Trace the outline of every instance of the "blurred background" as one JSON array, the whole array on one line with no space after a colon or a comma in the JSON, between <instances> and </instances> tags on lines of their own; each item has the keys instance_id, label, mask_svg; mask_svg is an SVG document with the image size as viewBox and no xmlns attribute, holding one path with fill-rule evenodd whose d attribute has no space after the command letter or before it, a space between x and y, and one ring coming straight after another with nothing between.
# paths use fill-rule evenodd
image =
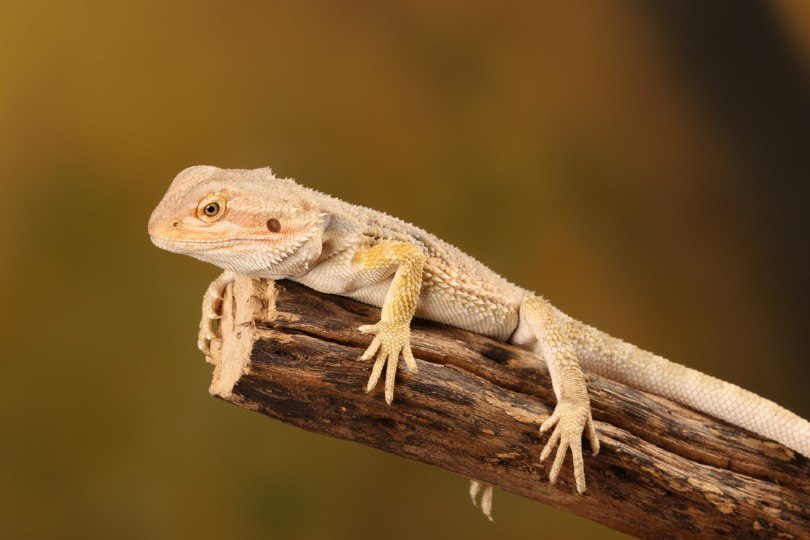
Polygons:
<instances>
[{"instance_id":1,"label":"blurred background","mask_svg":"<svg viewBox=\"0 0 810 540\"><path fill-rule=\"evenodd\" d=\"M1 325L4 370L0 406L0 529L7 538L438 538L620 537L604 527L509 494L495 493L495 524L488 524L469 503L465 478L361 446L303 432L208 397L211 370L195 347L201 295L217 269L152 247L146 233L147 218L177 172L195 163L240 168L267 167L319 190L405 218L463 248L515 282L541 292L567 313L659 354L747 387L809 417L807 327L810 304L807 215L810 162L810 3L797 1L720 3L651 1L501 2L29 2L2 0L0 9L0 184L4 196L0 240Z\"/></svg>"}]
</instances>

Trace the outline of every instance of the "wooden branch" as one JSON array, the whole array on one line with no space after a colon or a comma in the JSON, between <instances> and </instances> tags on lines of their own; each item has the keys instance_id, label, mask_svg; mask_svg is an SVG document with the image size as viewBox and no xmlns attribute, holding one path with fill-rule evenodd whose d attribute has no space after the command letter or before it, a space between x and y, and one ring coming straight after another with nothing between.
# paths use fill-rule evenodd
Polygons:
<instances>
[{"instance_id":1,"label":"wooden branch","mask_svg":"<svg viewBox=\"0 0 810 540\"><path fill-rule=\"evenodd\" d=\"M289 281L274 282L239 277L226 295L221 326L223 340L214 342L212 393L232 403L309 430L357 442L444 468L640 537L810 537L810 461L783 446L658 397L652 396L595 375L588 378L593 411L603 448L597 457L584 452L588 490L583 496L575 493L569 457L556 487L547 482L549 462L537 461L545 439L538 434L538 425L551 413L555 400L544 364L530 352L457 329L423 321L414 322L412 341L420 372L412 374L400 369L393 406L385 405L381 387L367 395L364 390L372 363L356 361L371 340L355 330L357 326L377 322L380 310L345 298L321 294Z\"/></svg>"}]
</instances>

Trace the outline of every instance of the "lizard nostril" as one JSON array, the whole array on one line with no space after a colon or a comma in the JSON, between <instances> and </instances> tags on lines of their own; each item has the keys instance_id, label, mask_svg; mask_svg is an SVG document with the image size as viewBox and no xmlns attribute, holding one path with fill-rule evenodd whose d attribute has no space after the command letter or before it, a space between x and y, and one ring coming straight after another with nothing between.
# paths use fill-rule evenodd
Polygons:
<instances>
[{"instance_id":1,"label":"lizard nostril","mask_svg":"<svg viewBox=\"0 0 810 540\"><path fill-rule=\"evenodd\" d=\"M173 227L179 227L180 224L179 221L174 221L172 224Z\"/></svg>"}]
</instances>

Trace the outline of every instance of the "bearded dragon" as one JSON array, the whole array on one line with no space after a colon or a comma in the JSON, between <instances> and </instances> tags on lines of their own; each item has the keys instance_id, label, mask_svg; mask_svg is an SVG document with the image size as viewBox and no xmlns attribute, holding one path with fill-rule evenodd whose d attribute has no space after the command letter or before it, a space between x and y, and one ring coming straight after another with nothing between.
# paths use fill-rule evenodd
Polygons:
<instances>
[{"instance_id":1,"label":"bearded dragon","mask_svg":"<svg viewBox=\"0 0 810 540\"><path fill-rule=\"evenodd\" d=\"M366 391L374 390L385 369L384 398L389 405L393 402L397 367L401 357L408 371L418 371L410 345L410 324L413 316L433 320L514 344L535 352L547 364L557 402L552 414L539 428L541 433L552 430L539 458L542 462L557 448L548 478L554 485L568 451L572 454L576 489L582 494L586 489L581 437L586 434L594 455L599 452L599 438L594 426L583 368L634 388L673 400L779 442L804 455L810 457L810 423L778 405L740 387L677 364L592 328L564 314L543 298L508 281L467 254L414 225L375 210L351 204L300 185L290 179L277 178L270 169L230 170L196 165L179 173L149 219L148 232L155 246L211 263L225 270L206 291L198 346L206 354L215 335L216 306L235 274L272 279L290 279L324 293L342 295L382 308L380 322L359 327L357 331L374 336L361 359L374 361ZM485 514L489 515L493 488L472 480L470 493L474 503L479 493Z\"/></svg>"}]
</instances>

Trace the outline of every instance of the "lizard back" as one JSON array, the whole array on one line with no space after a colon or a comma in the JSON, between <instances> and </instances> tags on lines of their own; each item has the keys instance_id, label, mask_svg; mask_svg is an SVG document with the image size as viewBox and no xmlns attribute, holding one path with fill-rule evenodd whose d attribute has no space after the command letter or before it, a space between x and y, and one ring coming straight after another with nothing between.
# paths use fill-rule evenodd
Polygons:
<instances>
[{"instance_id":1,"label":"lizard back","mask_svg":"<svg viewBox=\"0 0 810 540\"><path fill-rule=\"evenodd\" d=\"M302 186L297 186L307 191L332 218L325 231L324 255L312 271L305 275L293 279L320 291L348 296L373 305L382 306L391 278L355 287L348 284L329 287L324 281L324 275L336 275L337 265L344 273L355 252L382 242L395 241L409 242L422 248L427 256L423 277L422 290L415 316L443 323L506 341L518 325L520 303L530 292L510 282L468 254L422 229L405 221L376 210L348 203Z\"/></svg>"}]
</instances>

